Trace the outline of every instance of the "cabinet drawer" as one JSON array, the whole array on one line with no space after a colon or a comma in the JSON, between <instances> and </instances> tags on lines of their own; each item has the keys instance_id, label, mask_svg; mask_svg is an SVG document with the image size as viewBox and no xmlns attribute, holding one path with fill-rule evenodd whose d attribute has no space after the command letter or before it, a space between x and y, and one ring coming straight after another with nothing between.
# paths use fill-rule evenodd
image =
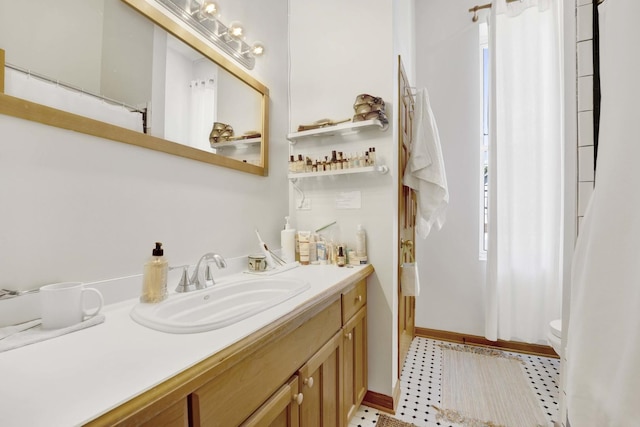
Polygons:
<instances>
[{"instance_id":1,"label":"cabinet drawer","mask_svg":"<svg viewBox=\"0 0 640 427\"><path fill-rule=\"evenodd\" d=\"M343 325L365 305L367 297L366 280L367 279L359 281L353 288L342 293L342 323Z\"/></svg>"},{"instance_id":2,"label":"cabinet drawer","mask_svg":"<svg viewBox=\"0 0 640 427\"><path fill-rule=\"evenodd\" d=\"M337 298L330 306L287 334L260 348L223 372L191 395L193 421L195 426L227 426L238 425L247 418L283 384L320 348L340 329L340 302Z\"/></svg>"}]
</instances>

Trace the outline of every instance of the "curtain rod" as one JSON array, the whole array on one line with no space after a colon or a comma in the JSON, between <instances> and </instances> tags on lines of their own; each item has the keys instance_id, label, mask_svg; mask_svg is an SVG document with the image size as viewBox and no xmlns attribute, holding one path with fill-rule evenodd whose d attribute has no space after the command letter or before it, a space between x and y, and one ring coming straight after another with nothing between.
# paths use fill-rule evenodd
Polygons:
<instances>
[{"instance_id":1,"label":"curtain rod","mask_svg":"<svg viewBox=\"0 0 640 427\"><path fill-rule=\"evenodd\" d=\"M105 101L111 104L121 106L133 112L141 113L144 115L146 112L134 106L109 98L105 96L96 94L79 87L66 83L60 81L35 72L25 68L8 63L5 63L5 67L47 82L52 83L65 88Z\"/></svg>"},{"instance_id":2,"label":"curtain rod","mask_svg":"<svg viewBox=\"0 0 640 427\"><path fill-rule=\"evenodd\" d=\"M488 9L492 7L492 3L486 3L488 4L477 5L473 7L468 10L469 12L474 14L472 18L472 22L477 22L479 18L477 12L480 10L484 9ZM506 0L507 3L511 3L517 1L522 1L520 0ZM597 0L598 4L602 4L605 0Z\"/></svg>"},{"instance_id":3,"label":"curtain rod","mask_svg":"<svg viewBox=\"0 0 640 427\"><path fill-rule=\"evenodd\" d=\"M492 7L492 3L486 3L488 4L477 5L473 7L468 10L469 12L474 14L472 18L472 22L477 22L479 18L478 17L477 12L480 10L484 9L488 9ZM517 1L522 1L520 0L506 0L507 3L511 3ZM602 1L604 0L600 0L598 1Z\"/></svg>"}]
</instances>

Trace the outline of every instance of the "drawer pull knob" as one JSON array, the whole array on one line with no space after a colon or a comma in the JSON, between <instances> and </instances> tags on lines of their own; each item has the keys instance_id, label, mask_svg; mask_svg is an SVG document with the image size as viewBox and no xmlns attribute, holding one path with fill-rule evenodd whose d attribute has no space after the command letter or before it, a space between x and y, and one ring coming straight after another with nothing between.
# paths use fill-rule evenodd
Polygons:
<instances>
[{"instance_id":1,"label":"drawer pull knob","mask_svg":"<svg viewBox=\"0 0 640 427\"><path fill-rule=\"evenodd\" d=\"M345 336L348 340L352 340L353 336L354 335L350 332L345 335Z\"/></svg>"},{"instance_id":2,"label":"drawer pull knob","mask_svg":"<svg viewBox=\"0 0 640 427\"><path fill-rule=\"evenodd\" d=\"M358 295L356 298L356 302L362 302L362 295Z\"/></svg>"},{"instance_id":3,"label":"drawer pull knob","mask_svg":"<svg viewBox=\"0 0 640 427\"><path fill-rule=\"evenodd\" d=\"M293 396L293 400L299 405L301 405L303 401L304 398L303 393L298 393Z\"/></svg>"},{"instance_id":4,"label":"drawer pull knob","mask_svg":"<svg viewBox=\"0 0 640 427\"><path fill-rule=\"evenodd\" d=\"M304 379L303 382L307 387L312 388L314 383L314 381L313 377L309 377Z\"/></svg>"}]
</instances>

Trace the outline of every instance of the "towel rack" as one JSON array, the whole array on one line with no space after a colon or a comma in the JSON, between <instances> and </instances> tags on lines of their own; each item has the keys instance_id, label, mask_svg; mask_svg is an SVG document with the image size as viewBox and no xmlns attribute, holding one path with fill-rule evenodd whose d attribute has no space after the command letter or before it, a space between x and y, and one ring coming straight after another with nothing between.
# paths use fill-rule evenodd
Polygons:
<instances>
[{"instance_id":1,"label":"towel rack","mask_svg":"<svg viewBox=\"0 0 640 427\"><path fill-rule=\"evenodd\" d=\"M417 94L417 88L412 86L407 86L409 87L405 87L405 92L407 93L403 96L406 98L413 97L414 99Z\"/></svg>"}]
</instances>

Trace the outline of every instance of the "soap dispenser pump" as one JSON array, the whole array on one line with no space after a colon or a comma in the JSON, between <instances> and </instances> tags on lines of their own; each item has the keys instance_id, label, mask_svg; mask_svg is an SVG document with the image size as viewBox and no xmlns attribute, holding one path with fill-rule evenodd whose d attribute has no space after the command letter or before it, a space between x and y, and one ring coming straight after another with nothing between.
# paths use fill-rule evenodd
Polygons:
<instances>
[{"instance_id":1,"label":"soap dispenser pump","mask_svg":"<svg viewBox=\"0 0 640 427\"><path fill-rule=\"evenodd\" d=\"M281 254L284 261L288 263L295 262L296 230L291 228L289 222L289 216L285 216L285 228L281 232L281 244L282 252Z\"/></svg>"},{"instance_id":2,"label":"soap dispenser pump","mask_svg":"<svg viewBox=\"0 0 640 427\"><path fill-rule=\"evenodd\" d=\"M161 242L156 242L155 247L152 251L152 257L144 264L143 285L142 294L139 300L144 303L157 303L162 301L167 298L167 285L168 263L164 256Z\"/></svg>"}]
</instances>

